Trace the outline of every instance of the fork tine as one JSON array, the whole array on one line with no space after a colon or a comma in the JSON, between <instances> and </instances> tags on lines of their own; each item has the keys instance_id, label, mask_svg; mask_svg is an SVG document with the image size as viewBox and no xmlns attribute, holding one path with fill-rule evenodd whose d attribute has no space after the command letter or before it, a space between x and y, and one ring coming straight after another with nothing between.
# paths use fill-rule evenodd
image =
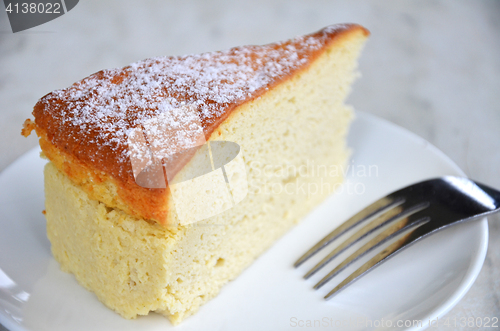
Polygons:
<instances>
[{"instance_id":1,"label":"fork tine","mask_svg":"<svg viewBox=\"0 0 500 331\"><path fill-rule=\"evenodd\" d=\"M295 262L294 267L298 267L318 252L337 238L354 227L393 208L402 204L406 201L402 198L398 198L384 197L371 204L353 216L330 233L310 249Z\"/></svg>"},{"instance_id":2,"label":"fork tine","mask_svg":"<svg viewBox=\"0 0 500 331\"><path fill-rule=\"evenodd\" d=\"M429 218L424 216L418 212L428 207L428 204L423 204L414 209L413 215L406 215L406 217L392 224L374 238L369 241L343 261L315 285L314 288L318 289L329 281L339 273L351 264L385 242L398 235L413 228L413 229L427 222Z\"/></svg>"},{"instance_id":3,"label":"fork tine","mask_svg":"<svg viewBox=\"0 0 500 331\"><path fill-rule=\"evenodd\" d=\"M327 301L367 273L371 271L407 247L418 238L411 237L411 231L408 239L406 236L388 246L346 278L324 297ZM424 218L419 220L419 222L415 223L411 226L407 226L404 230L399 231L398 234L403 232L411 228L415 229L429 222L430 218Z\"/></svg>"},{"instance_id":4,"label":"fork tine","mask_svg":"<svg viewBox=\"0 0 500 331\"><path fill-rule=\"evenodd\" d=\"M332 298L341 291L386 261L404 249L410 246L411 243L419 239L418 237L411 237L411 231L408 239L404 237L388 246L351 274L326 295L325 296L325 300L328 300ZM419 223L414 226L415 229L429 222L429 219L422 219Z\"/></svg>"},{"instance_id":5,"label":"fork tine","mask_svg":"<svg viewBox=\"0 0 500 331\"><path fill-rule=\"evenodd\" d=\"M318 263L309 271L305 274L304 278L308 279L332 260L347 249L353 245L378 229L399 219L415 211L411 208L406 210L404 203L389 209L385 209L385 211L377 217L364 226L354 234L348 238L338 246L329 254Z\"/></svg>"}]
</instances>

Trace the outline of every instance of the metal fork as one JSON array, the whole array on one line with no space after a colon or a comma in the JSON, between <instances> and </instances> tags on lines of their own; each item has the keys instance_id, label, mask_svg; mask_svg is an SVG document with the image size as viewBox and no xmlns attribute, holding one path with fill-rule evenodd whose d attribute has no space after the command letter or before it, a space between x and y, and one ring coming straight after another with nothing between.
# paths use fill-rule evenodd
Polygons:
<instances>
[{"instance_id":1,"label":"metal fork","mask_svg":"<svg viewBox=\"0 0 500 331\"><path fill-rule=\"evenodd\" d=\"M378 229L383 230L337 266L314 286L315 290L320 288L348 266L377 247L391 239L404 233L404 235L384 249L355 271L326 295L324 299L329 299L355 281L412 244L436 232L452 225L484 217L500 210L500 191L494 189L466 178L451 176L447 176L417 183L394 192L376 201L353 216L325 237L295 262L294 266L298 267L322 249L346 232L365 222L364 226L338 246L303 277L307 279L318 271L334 258L353 245Z\"/></svg>"}]
</instances>

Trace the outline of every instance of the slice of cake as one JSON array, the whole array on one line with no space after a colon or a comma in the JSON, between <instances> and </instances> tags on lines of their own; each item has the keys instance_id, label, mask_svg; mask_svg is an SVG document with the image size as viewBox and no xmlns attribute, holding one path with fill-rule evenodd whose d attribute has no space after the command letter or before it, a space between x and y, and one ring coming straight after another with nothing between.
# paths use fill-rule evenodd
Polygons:
<instances>
[{"instance_id":1,"label":"slice of cake","mask_svg":"<svg viewBox=\"0 0 500 331\"><path fill-rule=\"evenodd\" d=\"M200 305L216 295L224 284L233 279L274 242L340 185L348 154L345 138L353 113L344 101L356 76L357 57L369 33L360 25L347 24L330 26L318 32L283 42L261 46L243 46L224 51L177 57L161 57L144 60L123 68L100 71L64 89L47 94L34 106L35 121L26 120L23 135L27 136L35 128L44 155L50 160L45 169L45 186L47 230L54 256L64 270L73 273L80 284L96 294L100 301L126 318L132 318L152 311L166 315L174 325L197 311Z\"/></svg>"}]
</instances>

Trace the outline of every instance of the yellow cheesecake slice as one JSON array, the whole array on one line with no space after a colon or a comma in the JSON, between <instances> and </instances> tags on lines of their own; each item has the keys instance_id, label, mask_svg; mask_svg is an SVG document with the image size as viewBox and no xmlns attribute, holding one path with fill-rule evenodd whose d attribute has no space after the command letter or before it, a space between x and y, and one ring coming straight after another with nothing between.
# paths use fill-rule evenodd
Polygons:
<instances>
[{"instance_id":1,"label":"yellow cheesecake slice","mask_svg":"<svg viewBox=\"0 0 500 331\"><path fill-rule=\"evenodd\" d=\"M96 294L100 301L127 319L154 312L165 315L175 324L197 311L202 304L217 295L223 285L236 277L281 236L336 189L343 179L341 169L346 164L349 153L345 139L354 112L344 102L357 75L357 59L369 32L358 24L331 25L315 33L286 41L262 46L243 46L224 51L176 57L161 57L143 60L123 68L100 71L64 89L51 92L39 100L34 109L35 120L26 120L23 134L27 136L34 129L39 137L43 153L50 161L45 168L45 186L47 230L54 256L63 270L73 273L80 284Z\"/></svg>"}]
</instances>

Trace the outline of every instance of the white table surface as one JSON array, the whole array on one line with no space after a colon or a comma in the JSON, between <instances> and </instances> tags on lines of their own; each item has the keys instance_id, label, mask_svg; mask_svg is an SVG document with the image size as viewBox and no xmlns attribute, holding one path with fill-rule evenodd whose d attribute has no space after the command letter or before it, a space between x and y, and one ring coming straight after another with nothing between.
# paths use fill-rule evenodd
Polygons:
<instances>
[{"instance_id":1,"label":"white table surface","mask_svg":"<svg viewBox=\"0 0 500 331\"><path fill-rule=\"evenodd\" d=\"M320 1L272 0L244 1L182 1L82 0L75 8L62 17L30 30L13 34L1 4L0 19L0 171L38 143L36 137L22 138L19 133L24 119L28 118L37 99L55 89L69 86L75 81L104 68L119 67L144 58L162 55L177 55L224 49L238 45L267 43L314 31L332 23L353 22L363 24L372 34L360 61L362 76L356 83L349 101L355 108L380 116L406 128L423 137L446 153L472 178L500 189L500 1L493 0L485 1ZM500 216L490 218L490 236L489 249L484 266L476 282L460 303L446 315L451 318L500 317Z\"/></svg>"}]
</instances>

